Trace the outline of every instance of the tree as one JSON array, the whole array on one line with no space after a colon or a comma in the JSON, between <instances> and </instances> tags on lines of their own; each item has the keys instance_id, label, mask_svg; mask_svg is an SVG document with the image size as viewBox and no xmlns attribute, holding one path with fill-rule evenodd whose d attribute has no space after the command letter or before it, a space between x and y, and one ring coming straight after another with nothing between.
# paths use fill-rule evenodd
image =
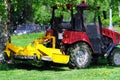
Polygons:
<instances>
[{"instance_id":1,"label":"tree","mask_svg":"<svg viewBox=\"0 0 120 80\"><path fill-rule=\"evenodd\" d=\"M11 18L13 26L20 25L18 24L23 24L24 23L25 24L31 22L33 22L33 15L32 2L34 0L12 0L11 5L11 14L12 12Z\"/></svg>"},{"instance_id":2,"label":"tree","mask_svg":"<svg viewBox=\"0 0 120 80\"><path fill-rule=\"evenodd\" d=\"M10 36L10 32L11 20L11 0L4 0L5 4L6 2L6 6L7 16L5 26L6 31L7 39L9 42L11 41Z\"/></svg>"},{"instance_id":3,"label":"tree","mask_svg":"<svg viewBox=\"0 0 120 80\"><path fill-rule=\"evenodd\" d=\"M1 21L0 21L0 54L5 49L5 44L7 40L10 40L9 30L8 31L9 23L10 23L10 20L9 20L10 16L9 16L10 14L9 14L9 11L10 11L10 1L9 0L5 0L0 2L0 6L2 7L0 9L1 9L0 16L1 17ZM4 21L6 21L6 24L4 25ZM4 13L7 13L7 15L5 15ZM7 4L5 8L5 4ZM6 10L6 11L5 10ZM8 17L8 18L7 17ZM6 18L7 18L7 19ZM7 20L7 21L6 20Z\"/></svg>"}]
</instances>

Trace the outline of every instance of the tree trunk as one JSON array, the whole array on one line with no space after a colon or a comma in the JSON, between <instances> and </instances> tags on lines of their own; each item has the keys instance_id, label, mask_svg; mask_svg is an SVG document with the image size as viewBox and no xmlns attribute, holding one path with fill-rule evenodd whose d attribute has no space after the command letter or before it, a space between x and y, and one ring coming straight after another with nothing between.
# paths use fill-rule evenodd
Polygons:
<instances>
[{"instance_id":1,"label":"tree trunk","mask_svg":"<svg viewBox=\"0 0 120 80\"><path fill-rule=\"evenodd\" d=\"M6 8L5 8L7 12L7 13L6 17L7 15L6 22L5 23L1 21L0 24L0 53L4 50L6 45L5 45L7 40L8 41L10 42L10 32L9 34L10 30L10 15L11 5L11 1L9 0L4 0L5 4L6 4Z\"/></svg>"},{"instance_id":2,"label":"tree trunk","mask_svg":"<svg viewBox=\"0 0 120 80\"><path fill-rule=\"evenodd\" d=\"M0 22L0 53L4 50L6 45L5 44L7 40L6 31L4 23Z\"/></svg>"},{"instance_id":3,"label":"tree trunk","mask_svg":"<svg viewBox=\"0 0 120 80\"><path fill-rule=\"evenodd\" d=\"M4 0L4 1L6 4L7 15L7 19L5 24L6 30L7 39L10 43L11 41L10 36L10 32L11 20L10 21L11 17L11 0Z\"/></svg>"}]
</instances>

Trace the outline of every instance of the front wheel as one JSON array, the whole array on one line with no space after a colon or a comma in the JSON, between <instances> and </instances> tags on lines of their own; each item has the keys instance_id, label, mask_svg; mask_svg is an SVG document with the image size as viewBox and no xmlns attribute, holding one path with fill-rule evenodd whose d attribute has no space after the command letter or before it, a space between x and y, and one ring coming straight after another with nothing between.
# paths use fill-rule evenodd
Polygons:
<instances>
[{"instance_id":1,"label":"front wheel","mask_svg":"<svg viewBox=\"0 0 120 80\"><path fill-rule=\"evenodd\" d=\"M89 47L86 43L84 43L80 42L82 43L77 43L70 47L68 50L70 56L69 67L72 68L78 68L76 69L84 68L88 67L91 61L91 51Z\"/></svg>"},{"instance_id":2,"label":"front wheel","mask_svg":"<svg viewBox=\"0 0 120 80\"><path fill-rule=\"evenodd\" d=\"M116 47L111 53L111 54L108 59L108 62L112 65L116 66L120 66L120 48L118 48Z\"/></svg>"}]
</instances>

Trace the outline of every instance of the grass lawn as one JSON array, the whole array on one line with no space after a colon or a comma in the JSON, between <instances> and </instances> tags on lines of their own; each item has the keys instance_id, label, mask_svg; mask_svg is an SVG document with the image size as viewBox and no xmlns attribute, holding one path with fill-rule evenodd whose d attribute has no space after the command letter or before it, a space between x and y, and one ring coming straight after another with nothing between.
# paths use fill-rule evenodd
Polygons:
<instances>
[{"instance_id":1,"label":"grass lawn","mask_svg":"<svg viewBox=\"0 0 120 80\"><path fill-rule=\"evenodd\" d=\"M12 36L11 39L13 40L11 40L14 45L19 46L23 46L23 47L27 45L31 42L38 38L39 38L44 35L44 32L42 32L38 33L26 34L28 35L24 34L26 35L20 35Z\"/></svg>"},{"instance_id":2,"label":"grass lawn","mask_svg":"<svg viewBox=\"0 0 120 80\"><path fill-rule=\"evenodd\" d=\"M108 65L101 62L99 65L91 65L86 69L78 69L80 70L74 69L69 69L67 65L56 65L56 66L54 65L50 67L51 66L43 66L39 67L25 64L19 64L15 65L17 64L9 65L6 64L2 65L0 63L0 80L120 80L120 67L118 67L108 66ZM12 39L12 43L18 46L25 46L29 43L33 41L35 39L40 37L45 34L43 33L38 33L36 34L34 33L32 34L20 36L13 36Z\"/></svg>"},{"instance_id":3,"label":"grass lawn","mask_svg":"<svg viewBox=\"0 0 120 80\"><path fill-rule=\"evenodd\" d=\"M62 66L60 67L56 66L50 67L38 67L26 65L22 64L22 65L17 64L19 65L14 66L16 65L9 65L9 67L6 65L2 65L0 73L0 80L120 80L120 68L118 67L114 67L105 65L95 66L90 66L90 67L86 69L82 69L76 70L70 69L66 66Z\"/></svg>"},{"instance_id":4,"label":"grass lawn","mask_svg":"<svg viewBox=\"0 0 120 80\"><path fill-rule=\"evenodd\" d=\"M120 33L120 27L116 26L113 28L118 32Z\"/></svg>"}]
</instances>

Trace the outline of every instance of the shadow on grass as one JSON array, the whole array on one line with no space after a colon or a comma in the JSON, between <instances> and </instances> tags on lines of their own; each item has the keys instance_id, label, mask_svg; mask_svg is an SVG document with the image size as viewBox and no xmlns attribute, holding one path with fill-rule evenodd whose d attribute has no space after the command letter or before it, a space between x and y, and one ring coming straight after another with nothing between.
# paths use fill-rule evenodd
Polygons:
<instances>
[{"instance_id":1,"label":"shadow on grass","mask_svg":"<svg viewBox=\"0 0 120 80\"><path fill-rule=\"evenodd\" d=\"M93 69L102 68L113 69L117 67L118 66L113 66L109 64L108 60L105 58L99 58L97 63L94 64L94 63L89 66L89 69Z\"/></svg>"},{"instance_id":2,"label":"shadow on grass","mask_svg":"<svg viewBox=\"0 0 120 80\"><path fill-rule=\"evenodd\" d=\"M102 68L113 69L117 67L107 64L100 63L98 64L92 64L87 68L89 69L93 69Z\"/></svg>"},{"instance_id":3,"label":"shadow on grass","mask_svg":"<svg viewBox=\"0 0 120 80\"><path fill-rule=\"evenodd\" d=\"M0 64L0 70L12 70L17 69L32 70L45 71L45 70L56 71L69 71L72 69L69 69L68 65L58 64L46 62L46 63L41 65L41 66L36 65L32 65L29 63L23 63L11 64L7 65L9 64ZM93 69L102 68L113 69L117 67L108 65L108 62L104 59L101 60L97 62L99 63L95 64L92 64L88 67L85 69Z\"/></svg>"},{"instance_id":4,"label":"shadow on grass","mask_svg":"<svg viewBox=\"0 0 120 80\"><path fill-rule=\"evenodd\" d=\"M9 70L21 69L28 70L32 70L43 71L47 70L52 71L68 71L72 70L68 68L68 65L58 64L47 65L39 66L32 65L23 63L18 63L20 64L0 64L0 71L3 70L5 71L6 69L6 71ZM104 64L99 64L95 65L91 65L85 69L92 69L103 68L112 69L116 68L116 67Z\"/></svg>"},{"instance_id":5,"label":"shadow on grass","mask_svg":"<svg viewBox=\"0 0 120 80\"><path fill-rule=\"evenodd\" d=\"M47 70L56 71L67 71L71 70L67 68L67 65L59 64L54 64L54 63L51 65L46 65L38 66L24 63L20 63L16 64L0 64L0 71L3 70L7 70L5 71L10 70L20 69L29 70L34 70L43 71Z\"/></svg>"}]
</instances>

